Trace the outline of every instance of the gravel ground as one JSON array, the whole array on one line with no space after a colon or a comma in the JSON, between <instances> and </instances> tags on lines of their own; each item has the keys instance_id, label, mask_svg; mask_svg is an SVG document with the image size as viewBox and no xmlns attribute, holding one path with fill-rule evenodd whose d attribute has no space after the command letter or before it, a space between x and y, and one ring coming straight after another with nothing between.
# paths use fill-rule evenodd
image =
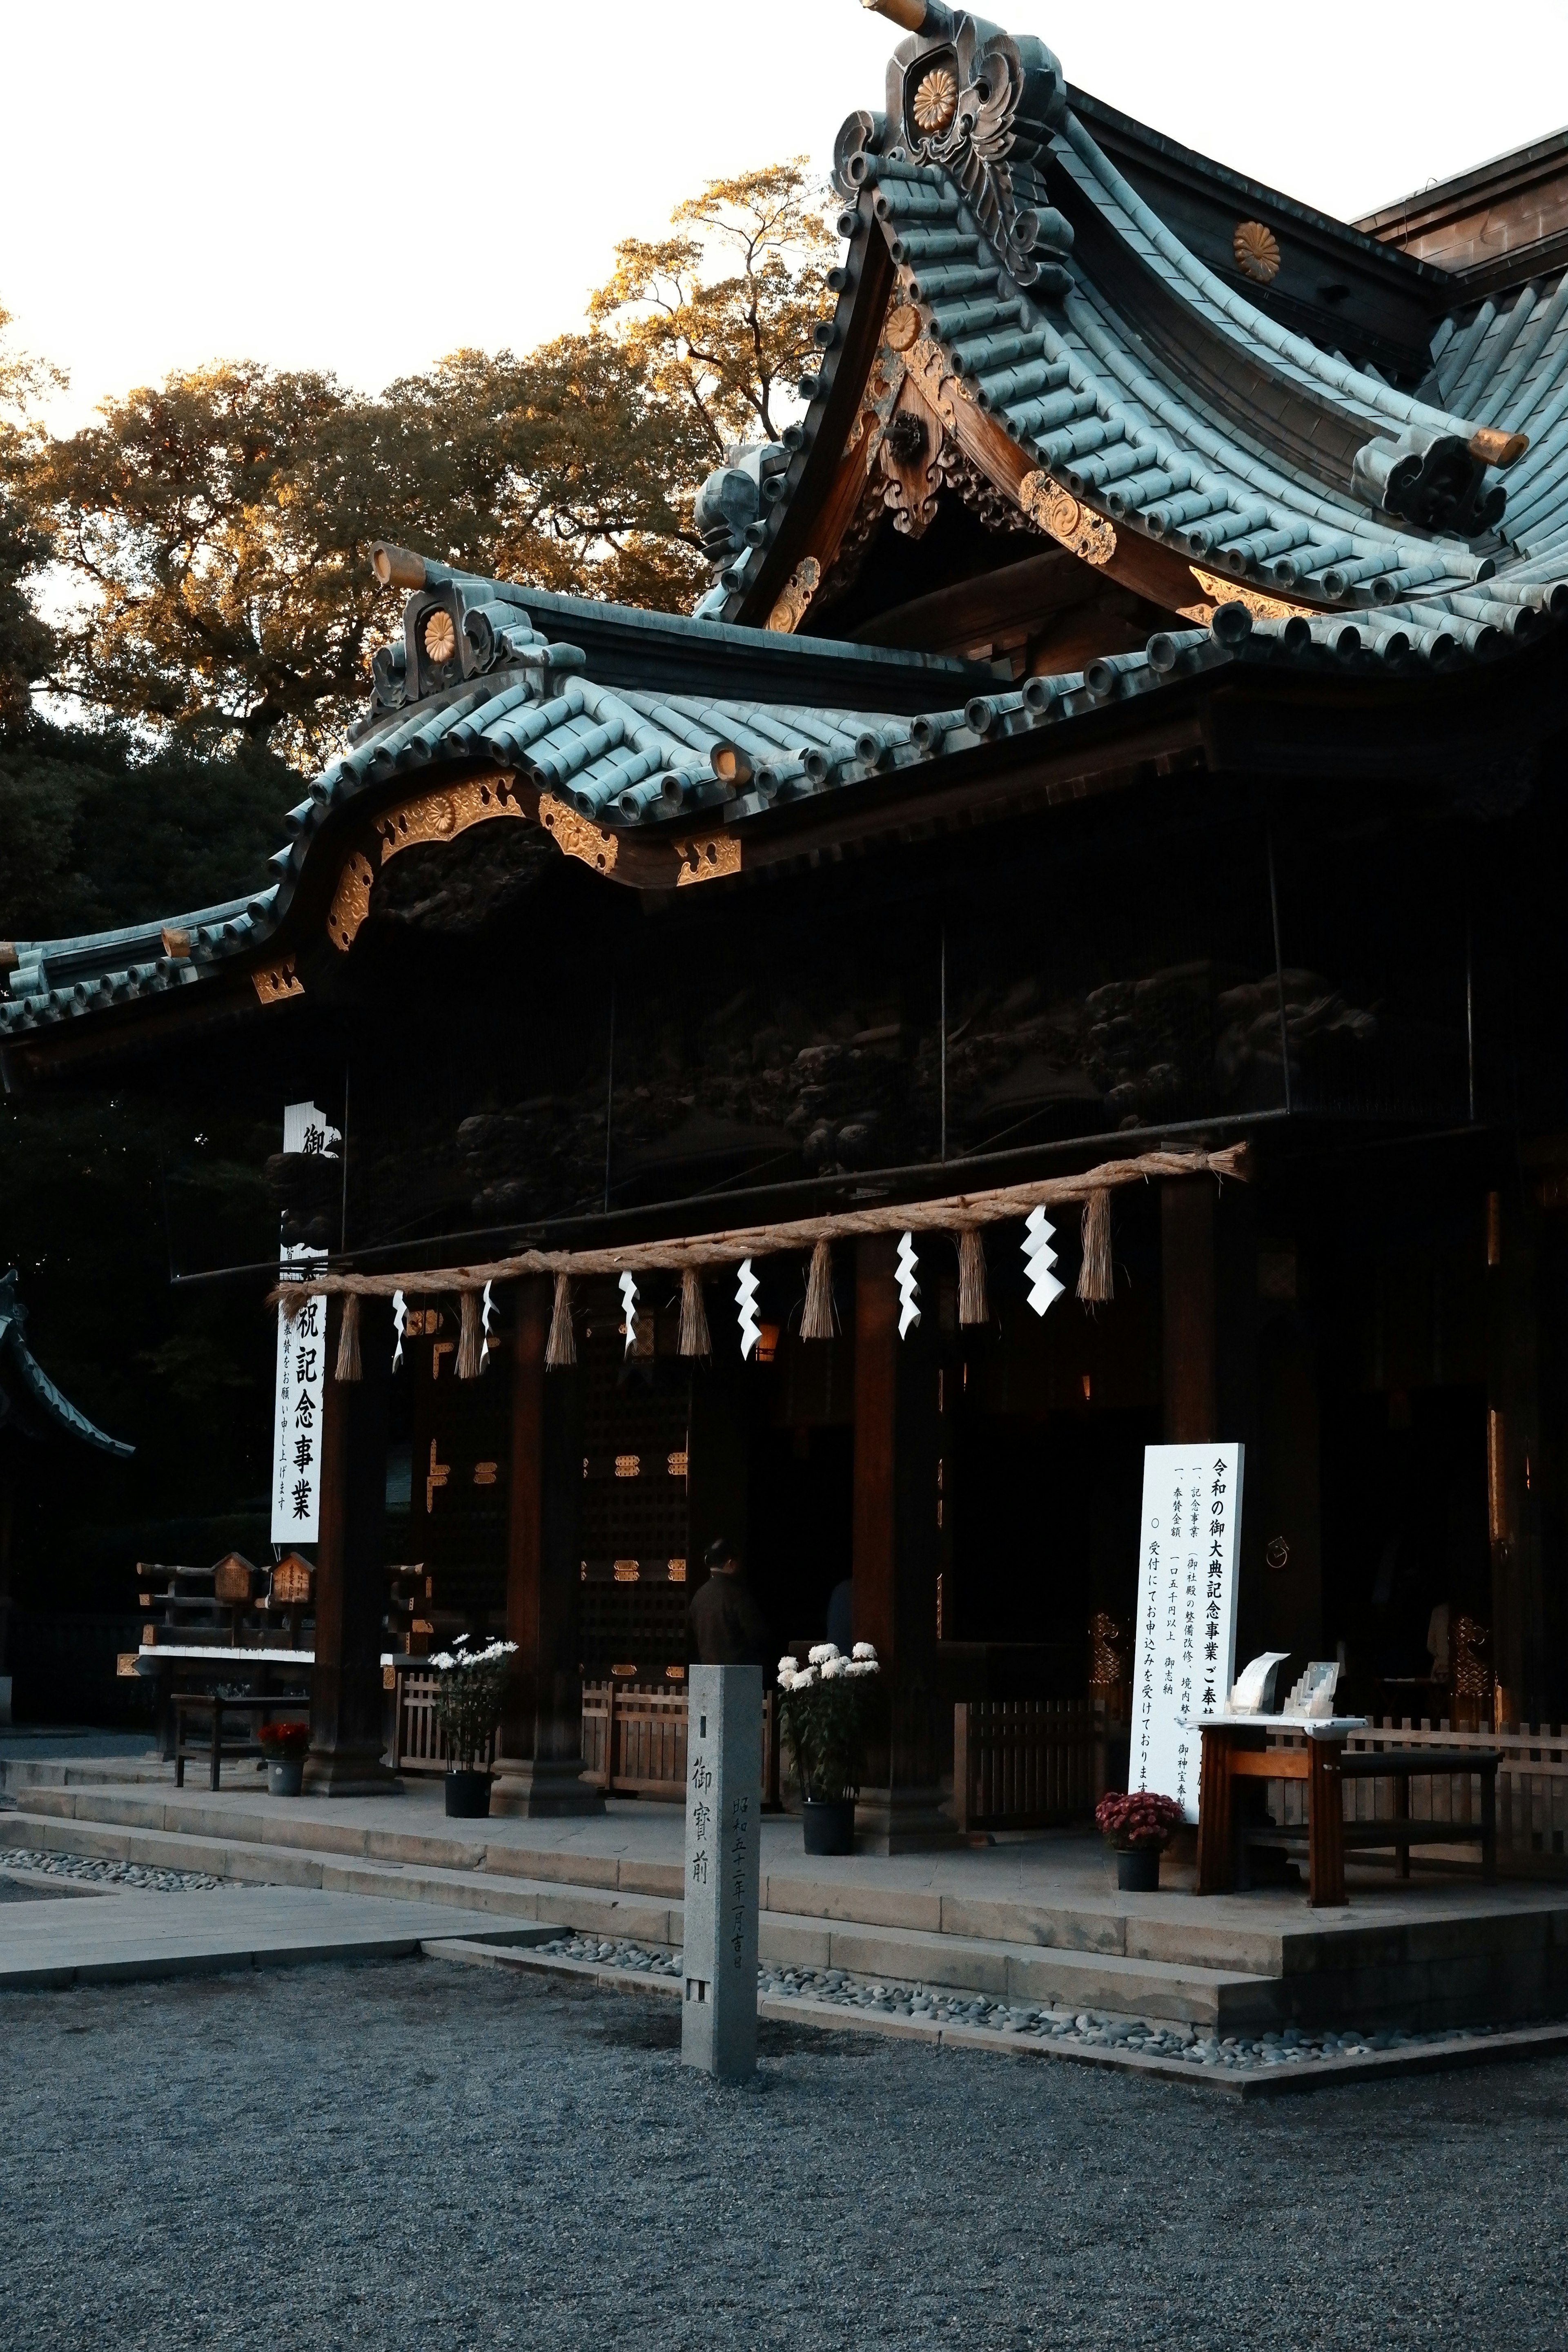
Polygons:
<instances>
[{"instance_id":1,"label":"gravel ground","mask_svg":"<svg viewBox=\"0 0 1568 2352\"><path fill-rule=\"evenodd\" d=\"M651 2352L860 2352L863 2347L1181 2347L1181 2352L1464 2345L1467 2352L1559 2352L1568 2236L1568 2062L1351 2088L1256 2109L1217 2105L1172 2086L857 2035L764 2024L756 2084L727 2090L679 2068L677 2007L465 1967L414 1961L5 1996L0 2055L0 2342L11 2351L220 2346L236 2352L324 2347L646 2347Z\"/></svg>"},{"instance_id":2,"label":"gravel ground","mask_svg":"<svg viewBox=\"0 0 1568 2352\"><path fill-rule=\"evenodd\" d=\"M77 1882L132 1888L138 1890L178 1893L216 1890L232 1883L201 1872L153 1867L111 1859L75 1855L46 1850L0 1849L0 1871L9 1868L23 1869Z\"/></svg>"}]
</instances>

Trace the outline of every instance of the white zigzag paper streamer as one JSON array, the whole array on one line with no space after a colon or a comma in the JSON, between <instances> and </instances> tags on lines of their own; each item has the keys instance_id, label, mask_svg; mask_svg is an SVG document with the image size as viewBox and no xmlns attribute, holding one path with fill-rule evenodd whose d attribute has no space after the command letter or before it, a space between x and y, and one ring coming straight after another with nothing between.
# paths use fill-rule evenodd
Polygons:
<instances>
[{"instance_id":1,"label":"white zigzag paper streamer","mask_svg":"<svg viewBox=\"0 0 1568 2352\"><path fill-rule=\"evenodd\" d=\"M903 1340L910 1328L920 1324L919 1286L916 1277L917 1257L910 1232L906 1231L900 1238L898 1254L897 1276L900 1304L899 1336Z\"/></svg>"},{"instance_id":2,"label":"white zigzag paper streamer","mask_svg":"<svg viewBox=\"0 0 1568 2352\"><path fill-rule=\"evenodd\" d=\"M480 1370L485 1370L491 1349L490 1335L493 1323L499 1323L499 1311L493 1304L493 1284L488 1281L484 1287L481 1309L481 1337Z\"/></svg>"},{"instance_id":3,"label":"white zigzag paper streamer","mask_svg":"<svg viewBox=\"0 0 1568 2352\"><path fill-rule=\"evenodd\" d=\"M1058 1260L1053 1245L1055 1228L1047 1218L1043 1207L1036 1206L1026 1221L1026 1238L1024 1246L1026 1275L1030 1285L1027 1301L1037 1316L1043 1317L1066 1287L1051 1271Z\"/></svg>"},{"instance_id":4,"label":"white zigzag paper streamer","mask_svg":"<svg viewBox=\"0 0 1568 2352\"><path fill-rule=\"evenodd\" d=\"M739 1312L742 1359L748 1359L760 1343L761 1325L755 1302L760 1285L753 1272L752 1260L748 1257L741 1263L735 1300Z\"/></svg>"},{"instance_id":5,"label":"white zigzag paper streamer","mask_svg":"<svg viewBox=\"0 0 1568 2352\"><path fill-rule=\"evenodd\" d=\"M627 1270L618 1278L624 1314L626 1339L625 1354L629 1357L633 1351L637 1339L638 1294L637 1283L633 1275Z\"/></svg>"},{"instance_id":6,"label":"white zigzag paper streamer","mask_svg":"<svg viewBox=\"0 0 1568 2352\"><path fill-rule=\"evenodd\" d=\"M395 1346L392 1370L395 1373L401 1368L404 1358L404 1339L406 1318L406 1303L404 1292L398 1288L394 1294L394 1313Z\"/></svg>"}]
</instances>

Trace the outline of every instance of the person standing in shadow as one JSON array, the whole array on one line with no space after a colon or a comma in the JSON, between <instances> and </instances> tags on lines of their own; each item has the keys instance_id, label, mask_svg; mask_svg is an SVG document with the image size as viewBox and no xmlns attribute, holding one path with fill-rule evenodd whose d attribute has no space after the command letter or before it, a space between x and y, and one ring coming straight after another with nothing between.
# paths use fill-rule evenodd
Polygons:
<instances>
[{"instance_id":1,"label":"person standing in shadow","mask_svg":"<svg viewBox=\"0 0 1568 2352\"><path fill-rule=\"evenodd\" d=\"M773 1660L773 1636L757 1603L742 1578L733 1545L726 1537L718 1537L708 1546L704 1558L709 1575L689 1605L688 1621L691 1663L705 1664L755 1664L763 1670L765 1683Z\"/></svg>"}]
</instances>

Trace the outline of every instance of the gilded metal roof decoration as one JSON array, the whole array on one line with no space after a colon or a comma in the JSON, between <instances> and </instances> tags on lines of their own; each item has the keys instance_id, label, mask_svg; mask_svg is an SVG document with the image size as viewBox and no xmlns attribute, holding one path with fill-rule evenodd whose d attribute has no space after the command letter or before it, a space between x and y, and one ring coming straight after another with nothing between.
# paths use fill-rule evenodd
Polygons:
<instances>
[{"instance_id":1,"label":"gilded metal roof decoration","mask_svg":"<svg viewBox=\"0 0 1568 2352\"><path fill-rule=\"evenodd\" d=\"M607 872L616 865L619 845L615 833L587 821L565 803L548 793L541 794L539 808L540 824L552 834L563 854L581 860L600 872Z\"/></svg>"},{"instance_id":2,"label":"gilded metal roof decoration","mask_svg":"<svg viewBox=\"0 0 1568 2352\"><path fill-rule=\"evenodd\" d=\"M742 869L742 853L741 841L733 835L720 835L679 842L675 845L683 861L677 876L677 887L695 884L738 874Z\"/></svg>"},{"instance_id":3,"label":"gilded metal roof decoration","mask_svg":"<svg viewBox=\"0 0 1568 2352\"><path fill-rule=\"evenodd\" d=\"M768 630L776 634L792 635L798 627L820 583L821 569L816 558L807 555L796 567L773 607L767 622Z\"/></svg>"},{"instance_id":4,"label":"gilded metal roof decoration","mask_svg":"<svg viewBox=\"0 0 1568 2352\"><path fill-rule=\"evenodd\" d=\"M1115 555L1117 541L1113 526L1045 472L1034 471L1026 476L1018 488L1020 508L1060 544L1092 566L1103 566Z\"/></svg>"},{"instance_id":5,"label":"gilded metal roof decoration","mask_svg":"<svg viewBox=\"0 0 1568 2352\"><path fill-rule=\"evenodd\" d=\"M1248 219L1238 224L1234 233L1232 249L1237 268L1247 276L1258 283L1267 285L1279 274L1281 257L1278 239L1266 225Z\"/></svg>"},{"instance_id":6,"label":"gilded metal roof decoration","mask_svg":"<svg viewBox=\"0 0 1568 2352\"><path fill-rule=\"evenodd\" d=\"M258 999L264 1005L303 995L305 988L296 973L294 958L290 956L274 963L252 968L250 977Z\"/></svg>"},{"instance_id":7,"label":"gilded metal roof decoration","mask_svg":"<svg viewBox=\"0 0 1568 2352\"><path fill-rule=\"evenodd\" d=\"M370 861L363 853L356 851L347 859L340 874L326 920L327 935L335 948L345 953L350 950L369 912L371 891L374 876Z\"/></svg>"},{"instance_id":8,"label":"gilded metal roof decoration","mask_svg":"<svg viewBox=\"0 0 1568 2352\"><path fill-rule=\"evenodd\" d=\"M439 791L423 794L389 810L376 820L376 830L381 838L380 859L383 864L401 851L422 843L449 841L475 824L500 818L524 819L528 813L511 790L511 779L503 775L460 781Z\"/></svg>"}]
</instances>

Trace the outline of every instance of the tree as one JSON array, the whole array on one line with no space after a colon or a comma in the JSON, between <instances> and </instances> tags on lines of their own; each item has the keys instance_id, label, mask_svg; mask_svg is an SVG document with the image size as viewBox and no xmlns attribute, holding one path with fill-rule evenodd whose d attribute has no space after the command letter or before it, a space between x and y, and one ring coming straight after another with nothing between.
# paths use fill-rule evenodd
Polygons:
<instances>
[{"instance_id":1,"label":"tree","mask_svg":"<svg viewBox=\"0 0 1568 2352\"><path fill-rule=\"evenodd\" d=\"M670 216L676 235L651 242L630 238L617 245L616 275L592 299L589 314L597 323L614 321L622 348L643 362L659 394L697 419L712 466L734 440L778 437L797 377L813 357L813 327L829 307L826 276L838 242L824 214L825 194L809 177L804 157L712 183Z\"/></svg>"},{"instance_id":2,"label":"tree","mask_svg":"<svg viewBox=\"0 0 1568 2352\"><path fill-rule=\"evenodd\" d=\"M63 380L57 371L4 345L11 316L0 306L0 741L24 727L31 711L31 688L47 674L54 655L54 637L31 604L24 583L46 558L45 541L12 493L14 483L25 474L40 437L30 414L39 393Z\"/></svg>"},{"instance_id":3,"label":"tree","mask_svg":"<svg viewBox=\"0 0 1568 2352\"><path fill-rule=\"evenodd\" d=\"M42 450L26 478L27 496L57 557L74 571L91 598L82 623L64 638L61 680L90 707L208 748L237 740L315 758L363 688L364 666L378 630L367 547L378 526L363 513L352 533L343 528L344 457L355 451L351 401L331 377L236 363L180 374L104 406L98 423Z\"/></svg>"},{"instance_id":4,"label":"tree","mask_svg":"<svg viewBox=\"0 0 1568 2352\"><path fill-rule=\"evenodd\" d=\"M79 620L62 633L52 680L96 713L192 751L273 751L299 765L319 763L364 702L370 653L398 625L399 601L374 583L368 550L377 537L407 543L479 574L666 608L687 606L707 576L690 514L696 489L733 437L777 433L826 299L826 260L835 243L801 162L713 183L673 215L671 238L620 245L615 279L592 299L590 328L521 356L463 350L366 399L323 374L237 362L182 373L105 404L95 423L68 439L18 443L12 472L26 530L14 554L17 577L45 551L73 573L84 594ZM17 675L37 677L48 646L38 640L16 655ZM0 534L0 627L4 627L5 540Z\"/></svg>"}]
</instances>

